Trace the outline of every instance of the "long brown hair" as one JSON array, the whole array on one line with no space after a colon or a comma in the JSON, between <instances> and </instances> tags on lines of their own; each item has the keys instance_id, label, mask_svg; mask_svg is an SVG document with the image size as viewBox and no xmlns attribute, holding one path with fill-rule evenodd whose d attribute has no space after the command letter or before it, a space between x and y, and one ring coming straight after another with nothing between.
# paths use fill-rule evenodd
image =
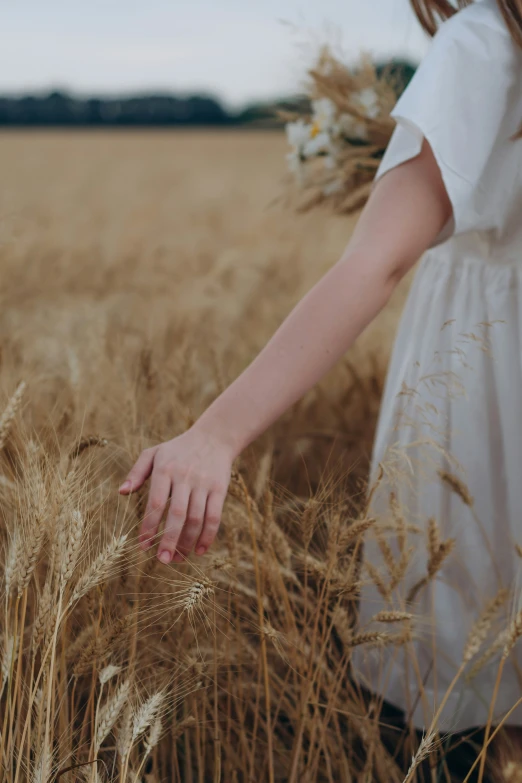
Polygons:
<instances>
[{"instance_id":1,"label":"long brown hair","mask_svg":"<svg viewBox=\"0 0 522 783\"><path fill-rule=\"evenodd\" d=\"M456 0L457 7L447 0L411 0L412 7L418 18L421 25L429 35L433 36L437 30L439 22L448 19L461 9L472 4L473 0ZM503 16L507 26L515 42L522 48L522 0L495 0Z\"/></svg>"}]
</instances>

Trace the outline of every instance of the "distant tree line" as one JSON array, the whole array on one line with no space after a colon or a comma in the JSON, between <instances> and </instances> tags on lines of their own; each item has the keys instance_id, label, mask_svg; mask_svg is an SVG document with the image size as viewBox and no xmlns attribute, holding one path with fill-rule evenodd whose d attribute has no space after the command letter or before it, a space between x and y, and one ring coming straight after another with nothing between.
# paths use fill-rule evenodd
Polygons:
<instances>
[{"instance_id":1,"label":"distant tree line","mask_svg":"<svg viewBox=\"0 0 522 783\"><path fill-rule=\"evenodd\" d=\"M63 92L54 91L46 95L35 95L16 97L0 97L0 126L33 127L57 126L64 127L88 127L105 126L124 127L157 126L244 126L248 125L274 127L280 125L276 115L276 109L301 110L306 109L307 99L303 97L296 97L271 103L253 104L236 113L227 111L218 100L210 96L195 95L186 97L160 94L121 98L78 98ZM399 92L405 87L416 69L410 63L399 61L377 65L378 73L387 66L396 80Z\"/></svg>"}]
</instances>

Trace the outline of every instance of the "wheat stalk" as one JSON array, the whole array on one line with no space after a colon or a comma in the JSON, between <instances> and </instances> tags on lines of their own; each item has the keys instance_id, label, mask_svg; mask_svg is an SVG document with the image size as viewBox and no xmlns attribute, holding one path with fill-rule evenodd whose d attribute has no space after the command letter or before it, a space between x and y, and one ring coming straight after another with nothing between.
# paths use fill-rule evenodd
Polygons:
<instances>
[{"instance_id":1,"label":"wheat stalk","mask_svg":"<svg viewBox=\"0 0 522 783\"><path fill-rule=\"evenodd\" d=\"M117 620L104 632L100 638L94 637L81 653L73 668L73 674L77 677L86 672L99 658L110 653L115 645L122 642L123 637L129 630L133 624L134 619L132 614L128 614Z\"/></svg>"},{"instance_id":2,"label":"wheat stalk","mask_svg":"<svg viewBox=\"0 0 522 783\"><path fill-rule=\"evenodd\" d=\"M284 647L286 641L284 635L280 632L274 629L267 621L261 630L268 640L269 639L280 656L284 659L286 659Z\"/></svg>"},{"instance_id":3,"label":"wheat stalk","mask_svg":"<svg viewBox=\"0 0 522 783\"><path fill-rule=\"evenodd\" d=\"M456 540L454 539L448 539L440 544L439 550L430 559L428 563L428 573L429 579L432 579L438 572L441 568L443 563L449 556L455 548Z\"/></svg>"},{"instance_id":4,"label":"wheat stalk","mask_svg":"<svg viewBox=\"0 0 522 783\"><path fill-rule=\"evenodd\" d=\"M18 528L17 528L11 537L4 569L4 581L6 594L9 595L16 588L18 575L17 572L17 567L20 557L19 551L21 547L20 534Z\"/></svg>"},{"instance_id":5,"label":"wheat stalk","mask_svg":"<svg viewBox=\"0 0 522 783\"><path fill-rule=\"evenodd\" d=\"M155 719L151 726L150 731L144 743L146 756L150 754L154 748L158 743L161 736L163 726L162 723L162 718L159 714Z\"/></svg>"},{"instance_id":6,"label":"wheat stalk","mask_svg":"<svg viewBox=\"0 0 522 783\"><path fill-rule=\"evenodd\" d=\"M122 535L113 538L106 547L96 558L82 575L73 590L69 601L69 606L71 606L79 600L91 589L102 582L108 580L113 572L116 565L124 553L127 541L127 535Z\"/></svg>"},{"instance_id":7,"label":"wheat stalk","mask_svg":"<svg viewBox=\"0 0 522 783\"><path fill-rule=\"evenodd\" d=\"M121 671L121 666L113 665L110 664L102 669L99 674L99 680L101 685L104 685Z\"/></svg>"},{"instance_id":8,"label":"wheat stalk","mask_svg":"<svg viewBox=\"0 0 522 783\"><path fill-rule=\"evenodd\" d=\"M183 605L183 611L189 614L193 614L199 607L202 604L205 597L213 592L213 588L211 584L207 582L197 581L191 586Z\"/></svg>"},{"instance_id":9,"label":"wheat stalk","mask_svg":"<svg viewBox=\"0 0 522 783\"><path fill-rule=\"evenodd\" d=\"M102 744L114 726L120 714L128 699L130 690L130 681L126 680L120 684L114 694L98 712L95 741L95 753L97 753Z\"/></svg>"},{"instance_id":10,"label":"wheat stalk","mask_svg":"<svg viewBox=\"0 0 522 783\"><path fill-rule=\"evenodd\" d=\"M136 781L142 780L140 774L147 759L156 745L157 745L160 739L162 731L162 719L161 715L157 715L152 724L148 735L144 742L144 754L138 771L135 777Z\"/></svg>"},{"instance_id":11,"label":"wheat stalk","mask_svg":"<svg viewBox=\"0 0 522 783\"><path fill-rule=\"evenodd\" d=\"M306 569L308 571L322 578L326 577L328 573L328 564L323 560L319 560L306 551L305 553L298 553L297 559L302 562Z\"/></svg>"},{"instance_id":12,"label":"wheat stalk","mask_svg":"<svg viewBox=\"0 0 522 783\"><path fill-rule=\"evenodd\" d=\"M440 550L441 544L440 530L436 521L433 517L428 520L428 543L429 563L436 559ZM428 563L428 574L430 571L430 566Z\"/></svg>"},{"instance_id":13,"label":"wheat stalk","mask_svg":"<svg viewBox=\"0 0 522 783\"><path fill-rule=\"evenodd\" d=\"M8 637L4 639L0 673L1 673L0 694L0 699L9 678L13 662L14 644L14 637Z\"/></svg>"},{"instance_id":14,"label":"wheat stalk","mask_svg":"<svg viewBox=\"0 0 522 783\"><path fill-rule=\"evenodd\" d=\"M79 653L81 653L86 649L88 640L90 640L95 630L95 624L86 624L81 629L74 640L67 646L67 650L65 652L67 662L70 663L75 660Z\"/></svg>"},{"instance_id":15,"label":"wheat stalk","mask_svg":"<svg viewBox=\"0 0 522 783\"><path fill-rule=\"evenodd\" d=\"M326 560L329 573L336 566L339 553L339 542L340 522L341 520L340 513L334 513L329 518L327 522L327 533Z\"/></svg>"},{"instance_id":16,"label":"wheat stalk","mask_svg":"<svg viewBox=\"0 0 522 783\"><path fill-rule=\"evenodd\" d=\"M519 637L522 635L522 610L515 615L515 616L509 626L507 632L503 655L503 659L507 658Z\"/></svg>"},{"instance_id":17,"label":"wheat stalk","mask_svg":"<svg viewBox=\"0 0 522 783\"><path fill-rule=\"evenodd\" d=\"M344 551L349 544L356 539L358 539L366 533L370 528L374 526L376 520L373 518L365 518L357 521L348 526L342 528L339 537L339 547L341 551Z\"/></svg>"},{"instance_id":18,"label":"wheat stalk","mask_svg":"<svg viewBox=\"0 0 522 783\"><path fill-rule=\"evenodd\" d=\"M414 601L419 591L429 583L436 575L449 555L450 555L454 548L456 543L456 539L448 539L441 542L439 529L435 519L430 519L428 523L428 554L427 575L412 586L407 594L406 601L409 604Z\"/></svg>"},{"instance_id":19,"label":"wheat stalk","mask_svg":"<svg viewBox=\"0 0 522 783\"><path fill-rule=\"evenodd\" d=\"M103 448L108 445L108 440L99 436L85 436L80 439L71 451L69 455L69 460L73 460L80 456L84 451L92 447L98 447Z\"/></svg>"},{"instance_id":20,"label":"wheat stalk","mask_svg":"<svg viewBox=\"0 0 522 783\"><path fill-rule=\"evenodd\" d=\"M335 628L342 642L348 647L352 645L353 635L353 623L350 619L345 609L340 606L337 606L333 613L332 618Z\"/></svg>"},{"instance_id":21,"label":"wheat stalk","mask_svg":"<svg viewBox=\"0 0 522 783\"><path fill-rule=\"evenodd\" d=\"M310 498L307 502L303 512L301 523L305 545L307 550L316 527L318 509L319 505L315 498Z\"/></svg>"},{"instance_id":22,"label":"wheat stalk","mask_svg":"<svg viewBox=\"0 0 522 783\"><path fill-rule=\"evenodd\" d=\"M404 778L404 783L410 783L416 770L420 765L433 751L437 745L438 732L434 730L424 735L417 751L413 757L405 779Z\"/></svg>"},{"instance_id":23,"label":"wheat stalk","mask_svg":"<svg viewBox=\"0 0 522 783\"><path fill-rule=\"evenodd\" d=\"M41 749L38 755L37 762L33 774L32 783L49 783L51 775L52 759L52 755L50 751L48 743L44 741Z\"/></svg>"},{"instance_id":24,"label":"wheat stalk","mask_svg":"<svg viewBox=\"0 0 522 783\"><path fill-rule=\"evenodd\" d=\"M381 611L373 616L369 622L393 623L409 621L413 620L413 615L410 613L398 611Z\"/></svg>"},{"instance_id":25,"label":"wheat stalk","mask_svg":"<svg viewBox=\"0 0 522 783\"><path fill-rule=\"evenodd\" d=\"M19 596L27 586L34 570L41 551L46 531L44 521L46 497L45 487L40 476L36 481L32 489L30 506L29 511L31 516L29 529L24 539L24 546L20 548L19 563L17 567L17 576L18 590Z\"/></svg>"},{"instance_id":26,"label":"wheat stalk","mask_svg":"<svg viewBox=\"0 0 522 783\"><path fill-rule=\"evenodd\" d=\"M132 706L129 702L123 716L117 737L117 750L121 760L122 764L125 763L132 746L133 713Z\"/></svg>"},{"instance_id":27,"label":"wheat stalk","mask_svg":"<svg viewBox=\"0 0 522 783\"><path fill-rule=\"evenodd\" d=\"M186 729L191 727L196 724L196 720L194 716L190 715L175 726L172 733L173 739L177 739L183 734Z\"/></svg>"},{"instance_id":28,"label":"wheat stalk","mask_svg":"<svg viewBox=\"0 0 522 783\"><path fill-rule=\"evenodd\" d=\"M386 586L379 572L375 566L369 561L365 561L364 566L368 573L373 583L377 589L384 600L388 601L390 598L390 590L388 586Z\"/></svg>"},{"instance_id":29,"label":"wheat stalk","mask_svg":"<svg viewBox=\"0 0 522 783\"><path fill-rule=\"evenodd\" d=\"M72 512L69 522L68 528L68 534L62 549L60 567L60 584L62 589L71 578L74 572L82 541L84 529L84 518L80 511L76 509Z\"/></svg>"},{"instance_id":30,"label":"wheat stalk","mask_svg":"<svg viewBox=\"0 0 522 783\"><path fill-rule=\"evenodd\" d=\"M474 663L467 675L467 680L472 680L499 651L504 649L508 641L509 635L509 629L506 629L500 633L487 650Z\"/></svg>"},{"instance_id":31,"label":"wheat stalk","mask_svg":"<svg viewBox=\"0 0 522 783\"><path fill-rule=\"evenodd\" d=\"M32 643L34 652L41 641L46 635L54 615L53 608L53 573L50 567L46 576L43 590L38 602L37 611L32 630Z\"/></svg>"},{"instance_id":32,"label":"wheat stalk","mask_svg":"<svg viewBox=\"0 0 522 783\"><path fill-rule=\"evenodd\" d=\"M0 419L0 450L4 447L10 431L11 425L21 405L26 388L26 384L23 380L18 386L12 396L9 400Z\"/></svg>"},{"instance_id":33,"label":"wheat stalk","mask_svg":"<svg viewBox=\"0 0 522 783\"><path fill-rule=\"evenodd\" d=\"M450 489L454 493L459 497L466 506L473 507L474 503L473 497L472 497L466 484L454 474L450 472L439 469L438 474L441 479Z\"/></svg>"},{"instance_id":34,"label":"wheat stalk","mask_svg":"<svg viewBox=\"0 0 522 783\"><path fill-rule=\"evenodd\" d=\"M396 564L394 556L390 546L387 540L383 536L379 535L377 538L377 542L390 576L393 577L396 569Z\"/></svg>"},{"instance_id":35,"label":"wheat stalk","mask_svg":"<svg viewBox=\"0 0 522 783\"><path fill-rule=\"evenodd\" d=\"M363 645L374 646L381 646L391 642L392 637L385 633L374 631L369 631L357 634L352 637L351 642L352 647Z\"/></svg>"},{"instance_id":36,"label":"wheat stalk","mask_svg":"<svg viewBox=\"0 0 522 783\"><path fill-rule=\"evenodd\" d=\"M486 638L488 632L499 610L506 602L510 593L506 588L501 588L497 594L487 605L470 631L464 648L463 657L463 661L467 663L477 654Z\"/></svg>"},{"instance_id":37,"label":"wheat stalk","mask_svg":"<svg viewBox=\"0 0 522 783\"><path fill-rule=\"evenodd\" d=\"M137 738L142 735L155 719L164 702L165 696L163 692L158 691L146 700L138 709L135 713L132 726L132 742L134 742Z\"/></svg>"}]
</instances>

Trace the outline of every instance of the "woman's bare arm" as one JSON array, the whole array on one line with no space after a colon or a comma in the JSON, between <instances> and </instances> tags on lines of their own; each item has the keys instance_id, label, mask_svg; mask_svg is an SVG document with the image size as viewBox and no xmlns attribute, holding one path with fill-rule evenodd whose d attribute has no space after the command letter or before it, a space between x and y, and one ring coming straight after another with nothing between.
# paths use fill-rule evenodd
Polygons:
<instances>
[{"instance_id":1,"label":"woman's bare arm","mask_svg":"<svg viewBox=\"0 0 522 783\"><path fill-rule=\"evenodd\" d=\"M389 171L376 183L345 252L336 264L297 305L253 362L212 404L189 430L181 436L143 452L120 489L123 494L137 490L151 475L148 505L140 536L143 547L151 545L169 497L171 501L158 555L163 562L169 562L177 549L176 560L180 560L196 546L196 553L204 553L215 538L230 477L231 465L236 456L320 379L350 347L357 337L382 309L400 280L437 236L451 216L452 208L431 149L426 141L417 157Z\"/></svg>"}]
</instances>

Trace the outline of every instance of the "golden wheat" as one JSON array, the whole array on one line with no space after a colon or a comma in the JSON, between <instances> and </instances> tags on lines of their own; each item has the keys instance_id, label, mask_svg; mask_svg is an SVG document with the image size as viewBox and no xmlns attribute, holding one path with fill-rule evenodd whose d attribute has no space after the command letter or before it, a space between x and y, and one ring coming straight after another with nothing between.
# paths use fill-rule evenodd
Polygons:
<instances>
[{"instance_id":1,"label":"golden wheat","mask_svg":"<svg viewBox=\"0 0 522 783\"><path fill-rule=\"evenodd\" d=\"M380 700L364 696L350 679L351 651L360 644L377 656L385 646L409 649L418 618L403 610L377 608L374 620L384 626L357 628L357 593L368 575L386 599L402 580L411 555L409 537L428 527L428 567L422 585L437 576L454 543L442 539L437 523L414 526L391 497L391 528L369 515L365 482L388 352L408 280L346 359L239 459L218 538L209 555L169 567L135 549L135 534L145 512L147 492L122 500L116 489L142 449L182 432L252 359L292 307L341 254L354 221L316 212L303 216L267 207L280 190L278 179L287 144L279 134L12 134L0 135L0 159L5 197L0 224L0 264L3 272L1 381L7 403L0 421L1 550L3 567L1 604L0 765L5 783L82 778L90 783L270 780L322 783L349 779L400 783L411 764L410 726L395 734L396 754L385 747ZM363 560L363 539L377 525L386 536L384 576ZM484 620L472 645L486 644Z\"/></svg>"},{"instance_id":2,"label":"golden wheat","mask_svg":"<svg viewBox=\"0 0 522 783\"><path fill-rule=\"evenodd\" d=\"M95 749L96 753L116 723L120 714L127 703L130 691L130 682L127 680L120 684L113 695L101 708L98 712L98 720L95 741Z\"/></svg>"},{"instance_id":3,"label":"golden wheat","mask_svg":"<svg viewBox=\"0 0 522 783\"><path fill-rule=\"evenodd\" d=\"M5 444L10 431L11 425L22 402L23 397L26 390L26 384L23 380L17 387L14 393L7 403L3 413L0 417L0 449L4 447Z\"/></svg>"}]
</instances>

